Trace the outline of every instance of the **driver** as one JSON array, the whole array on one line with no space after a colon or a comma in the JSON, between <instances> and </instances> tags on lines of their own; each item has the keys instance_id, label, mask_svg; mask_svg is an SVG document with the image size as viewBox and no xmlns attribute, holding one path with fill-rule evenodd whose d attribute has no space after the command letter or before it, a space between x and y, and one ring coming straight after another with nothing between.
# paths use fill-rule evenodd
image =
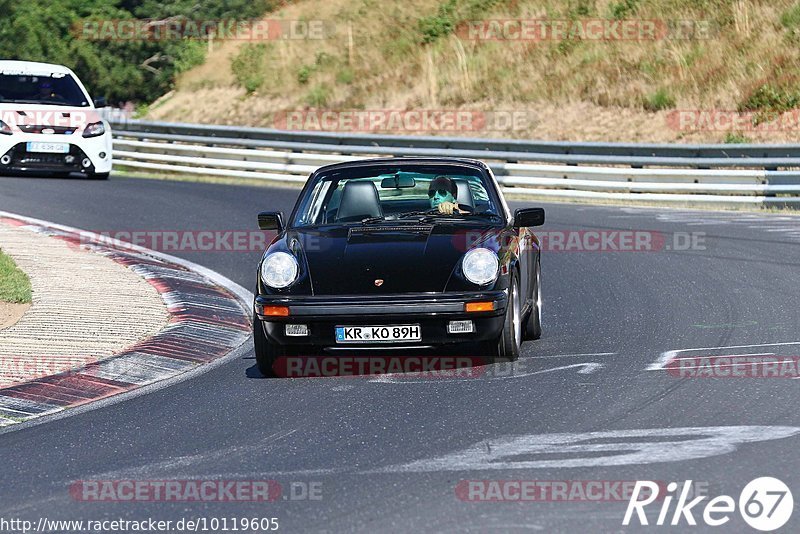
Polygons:
<instances>
[{"instance_id":1,"label":"driver","mask_svg":"<svg viewBox=\"0 0 800 534\"><path fill-rule=\"evenodd\" d=\"M39 91L38 98L42 100L51 100L56 98L56 95L54 91L50 82L44 80L39 86Z\"/></svg>"},{"instance_id":2,"label":"driver","mask_svg":"<svg viewBox=\"0 0 800 534\"><path fill-rule=\"evenodd\" d=\"M428 193L430 199L431 209L436 208L440 214L451 215L455 212L460 213L468 213L459 208L456 201L457 191L457 187L454 181L448 177L440 175L435 177L430 183Z\"/></svg>"}]
</instances>

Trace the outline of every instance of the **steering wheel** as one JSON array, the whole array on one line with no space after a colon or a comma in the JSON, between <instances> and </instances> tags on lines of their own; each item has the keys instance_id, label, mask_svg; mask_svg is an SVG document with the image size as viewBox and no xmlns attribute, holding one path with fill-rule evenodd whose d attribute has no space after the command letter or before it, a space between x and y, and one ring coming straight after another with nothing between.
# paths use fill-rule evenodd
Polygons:
<instances>
[{"instance_id":1,"label":"steering wheel","mask_svg":"<svg viewBox=\"0 0 800 534\"><path fill-rule=\"evenodd\" d=\"M458 208L462 210L470 213L474 211L474 208L468 205L462 204L458 203L460 204L457 204ZM438 206L437 208L433 208L426 211L425 213L428 214L437 214L439 213ZM456 212L454 212L454 214L459 214Z\"/></svg>"}]
</instances>

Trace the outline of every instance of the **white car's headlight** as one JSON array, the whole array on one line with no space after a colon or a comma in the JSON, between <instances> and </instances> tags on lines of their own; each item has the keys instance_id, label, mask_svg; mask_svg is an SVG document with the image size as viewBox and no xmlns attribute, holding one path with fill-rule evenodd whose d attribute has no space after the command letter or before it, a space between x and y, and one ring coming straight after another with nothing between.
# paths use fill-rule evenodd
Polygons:
<instances>
[{"instance_id":1,"label":"white car's headlight","mask_svg":"<svg viewBox=\"0 0 800 534\"><path fill-rule=\"evenodd\" d=\"M289 286L296 280L299 270L297 261L292 254L284 252L276 252L271 254L263 261L261 269L261 276L262 280L267 286L278 289L284 288Z\"/></svg>"},{"instance_id":2,"label":"white car's headlight","mask_svg":"<svg viewBox=\"0 0 800 534\"><path fill-rule=\"evenodd\" d=\"M463 271L465 276L469 281L479 285L484 285L494 281L498 275L499 260L495 252L486 248L476 248L466 253L463 260Z\"/></svg>"},{"instance_id":3,"label":"white car's headlight","mask_svg":"<svg viewBox=\"0 0 800 534\"><path fill-rule=\"evenodd\" d=\"M87 125L83 134L83 137L87 138L92 137L96 137L104 134L106 130L102 122L95 122Z\"/></svg>"}]
</instances>

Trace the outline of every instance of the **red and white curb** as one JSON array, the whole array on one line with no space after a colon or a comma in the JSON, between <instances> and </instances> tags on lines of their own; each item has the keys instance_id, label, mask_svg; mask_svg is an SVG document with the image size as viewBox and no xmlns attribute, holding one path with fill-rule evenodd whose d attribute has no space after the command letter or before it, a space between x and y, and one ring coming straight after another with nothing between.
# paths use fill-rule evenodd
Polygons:
<instances>
[{"instance_id":1,"label":"red and white curb","mask_svg":"<svg viewBox=\"0 0 800 534\"><path fill-rule=\"evenodd\" d=\"M173 256L106 238L74 228L0 211L0 216L28 230L63 240L77 247L87 248L133 270L156 288L166 305L170 315L169 324L154 336L138 343L113 356L70 371L0 388L0 427L7 427L105 399L187 374L192 375L202 367L210 368L232 356L249 339L251 332L250 313L252 294L239 285L204 267Z\"/></svg>"}]
</instances>

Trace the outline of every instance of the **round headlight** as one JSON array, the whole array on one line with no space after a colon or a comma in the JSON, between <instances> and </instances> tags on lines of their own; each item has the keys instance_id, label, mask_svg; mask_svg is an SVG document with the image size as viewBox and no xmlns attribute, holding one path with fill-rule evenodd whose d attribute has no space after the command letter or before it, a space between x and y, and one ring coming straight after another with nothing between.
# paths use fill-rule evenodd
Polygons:
<instances>
[{"instance_id":1,"label":"round headlight","mask_svg":"<svg viewBox=\"0 0 800 534\"><path fill-rule=\"evenodd\" d=\"M478 285L484 285L494 281L498 275L499 260L496 254L491 250L484 248L476 248L466 253L463 260L463 271L465 276L469 281Z\"/></svg>"},{"instance_id":2,"label":"round headlight","mask_svg":"<svg viewBox=\"0 0 800 534\"><path fill-rule=\"evenodd\" d=\"M261 268L261 277L263 282L270 287L279 289L287 287L296 280L299 270L297 261L291 254L284 252L276 252L269 255L263 262Z\"/></svg>"}]
</instances>

